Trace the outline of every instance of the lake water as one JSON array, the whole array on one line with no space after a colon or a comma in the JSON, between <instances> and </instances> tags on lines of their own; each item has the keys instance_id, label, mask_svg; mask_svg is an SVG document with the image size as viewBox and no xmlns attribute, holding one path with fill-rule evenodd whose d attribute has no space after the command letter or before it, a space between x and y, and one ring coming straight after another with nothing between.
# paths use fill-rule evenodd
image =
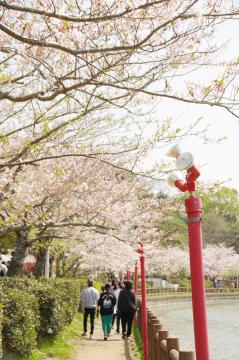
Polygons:
<instances>
[{"instance_id":1,"label":"lake water","mask_svg":"<svg viewBox=\"0 0 239 360\"><path fill-rule=\"evenodd\" d=\"M210 350L210 360L239 360L239 299L218 300L214 299L207 302L207 310L208 326ZM194 350L194 343L193 320L192 309L191 302L164 303L160 301L148 302L148 307L161 321L164 330L168 330L171 337L176 337L180 339L180 350Z\"/></svg>"}]
</instances>

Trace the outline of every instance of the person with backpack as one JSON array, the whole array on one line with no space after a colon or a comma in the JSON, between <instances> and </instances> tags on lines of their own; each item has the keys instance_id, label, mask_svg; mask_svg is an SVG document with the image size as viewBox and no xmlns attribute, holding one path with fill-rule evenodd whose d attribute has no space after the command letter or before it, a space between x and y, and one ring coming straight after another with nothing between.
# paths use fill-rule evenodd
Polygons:
<instances>
[{"instance_id":1,"label":"person with backpack","mask_svg":"<svg viewBox=\"0 0 239 360\"><path fill-rule=\"evenodd\" d=\"M136 299L134 291L132 289L132 282L130 281L125 281L125 288L120 291L118 301L118 309L120 313L122 324L122 334L123 332L122 338L125 339L131 338L130 337L132 329L132 323L135 315L136 309Z\"/></svg>"},{"instance_id":2,"label":"person with backpack","mask_svg":"<svg viewBox=\"0 0 239 360\"><path fill-rule=\"evenodd\" d=\"M84 331L81 336L86 336L87 334L87 325L88 315L90 315L91 328L90 335L90 339L93 339L94 325L95 315L98 303L99 295L99 294L98 290L93 287L93 281L90 279L88 279L88 286L87 288L83 290L81 303L83 312L84 312L84 319L83 321Z\"/></svg>"},{"instance_id":3,"label":"person with backpack","mask_svg":"<svg viewBox=\"0 0 239 360\"><path fill-rule=\"evenodd\" d=\"M100 308L100 311L102 323L102 327L104 335L104 340L108 340L107 339L110 335L110 334L112 327L112 322L114 310L114 307L116 303L116 299L115 295L111 292L110 293L111 286L108 282L105 286L105 292L102 292L99 299L98 304Z\"/></svg>"}]
</instances>

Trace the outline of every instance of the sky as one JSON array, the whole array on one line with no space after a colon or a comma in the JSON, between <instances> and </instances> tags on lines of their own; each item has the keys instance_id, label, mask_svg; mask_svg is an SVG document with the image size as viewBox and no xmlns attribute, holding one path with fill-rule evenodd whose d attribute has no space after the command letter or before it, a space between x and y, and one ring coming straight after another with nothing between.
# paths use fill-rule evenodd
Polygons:
<instances>
[{"instance_id":1,"label":"sky","mask_svg":"<svg viewBox=\"0 0 239 360\"><path fill-rule=\"evenodd\" d=\"M203 105L192 105L169 100L165 100L159 103L158 108L159 117L172 117L174 122L174 126L182 128L195 122L198 118L203 117L197 129L201 130L208 128L206 136L212 140L205 143L204 139L200 137L188 137L179 142L182 152L189 151L193 154L195 160L195 164L199 166L201 173L200 180L205 183L222 182L226 186L235 188L239 191L239 120L224 109ZM221 25L215 38L226 44L217 56L217 60L233 60L237 59L239 55L238 40L238 32L239 20L234 20ZM151 159L148 159L148 163L155 161L156 158L167 161L166 153L170 147L166 147L160 150L156 150L152 152ZM194 77L193 81L198 78L199 83L202 76L203 81L210 81L210 76L213 78L214 74L210 71L208 75L208 69L200 72L194 75L190 73L190 77ZM225 138L226 139L217 143L216 139Z\"/></svg>"},{"instance_id":2,"label":"sky","mask_svg":"<svg viewBox=\"0 0 239 360\"><path fill-rule=\"evenodd\" d=\"M178 125L188 125L201 116L203 117L198 127L201 130L207 128L207 137L211 139L205 142L202 137L191 137L185 138L181 141L177 142L183 152L188 151L192 153L194 157L196 166L199 166L201 173L200 180L205 183L220 182L225 182L225 186L236 188L239 192L239 162L237 159L239 155L239 122L223 109L212 109L211 107L203 106L187 106L182 104L178 105L174 105L175 111L177 107ZM165 155L161 153L160 156L164 156L166 162L166 158L165 156L170 147L165 147ZM225 139L217 143L216 139L223 139L225 136Z\"/></svg>"}]
</instances>

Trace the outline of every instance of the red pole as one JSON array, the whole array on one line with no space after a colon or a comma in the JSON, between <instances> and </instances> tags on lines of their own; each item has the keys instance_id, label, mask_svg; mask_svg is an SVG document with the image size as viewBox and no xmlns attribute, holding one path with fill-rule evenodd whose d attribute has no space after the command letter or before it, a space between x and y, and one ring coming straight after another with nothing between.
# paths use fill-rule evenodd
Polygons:
<instances>
[{"instance_id":1,"label":"red pole","mask_svg":"<svg viewBox=\"0 0 239 360\"><path fill-rule=\"evenodd\" d=\"M142 306L142 326L143 342L144 360L148 360L148 339L147 320L147 315L146 296L146 286L145 267L145 259L144 255L143 244L139 243L142 249L138 249L137 252L141 254L140 258L141 272L141 278Z\"/></svg>"},{"instance_id":2,"label":"red pole","mask_svg":"<svg viewBox=\"0 0 239 360\"><path fill-rule=\"evenodd\" d=\"M196 360L210 360L208 341L207 321L206 310L204 275L203 263L202 246L201 210L202 211L201 199L193 196L196 186L196 181L200 175L200 171L194 164L194 160L191 153L187 152L181 154L180 150L176 146L169 152L169 156L172 156L176 158L176 166L178 170L187 170L186 182L178 179L176 175L169 177L169 184L175 183L174 184L180 191L184 192L188 190L190 194L189 198L185 200L185 205L188 218L188 234L189 240L190 262L191 274L192 296L193 313L196 356Z\"/></svg>"},{"instance_id":3,"label":"red pole","mask_svg":"<svg viewBox=\"0 0 239 360\"><path fill-rule=\"evenodd\" d=\"M193 196L190 196L185 202L186 211L188 216L188 232L189 240L190 262L191 275L192 297L195 341L196 359L199 360L210 360L208 341L206 306L205 294L204 271L203 265L202 244L201 210L202 211L201 199Z\"/></svg>"},{"instance_id":4,"label":"red pole","mask_svg":"<svg viewBox=\"0 0 239 360\"><path fill-rule=\"evenodd\" d=\"M138 262L136 259L135 266L134 283L134 289L136 298L137 298L138 286Z\"/></svg>"},{"instance_id":5,"label":"red pole","mask_svg":"<svg viewBox=\"0 0 239 360\"><path fill-rule=\"evenodd\" d=\"M136 259L135 265L134 280L134 292L135 290L136 301L137 301L138 285L138 262ZM137 314L134 319L134 324L137 325Z\"/></svg>"},{"instance_id":6,"label":"red pole","mask_svg":"<svg viewBox=\"0 0 239 360\"><path fill-rule=\"evenodd\" d=\"M131 273L128 267L127 266L127 270L126 274L127 280L131 280Z\"/></svg>"}]
</instances>

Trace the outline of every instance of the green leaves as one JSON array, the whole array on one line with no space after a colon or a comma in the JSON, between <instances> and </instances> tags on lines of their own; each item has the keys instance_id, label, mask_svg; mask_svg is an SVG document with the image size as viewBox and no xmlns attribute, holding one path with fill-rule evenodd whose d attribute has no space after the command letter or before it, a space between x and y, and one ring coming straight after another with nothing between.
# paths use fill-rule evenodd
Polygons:
<instances>
[{"instance_id":1,"label":"green leaves","mask_svg":"<svg viewBox=\"0 0 239 360\"><path fill-rule=\"evenodd\" d=\"M66 325L70 323L77 312L80 295L80 283L75 281L67 280L49 280L48 282L25 278L2 278L0 281L0 303L4 304L3 317L3 337L4 347L9 351L22 355L29 355L37 347L37 339L43 335L49 335L54 338ZM0 314L0 328L1 326L1 312Z\"/></svg>"},{"instance_id":2,"label":"green leaves","mask_svg":"<svg viewBox=\"0 0 239 360\"><path fill-rule=\"evenodd\" d=\"M13 352L24 355L30 354L32 350L36 347L37 331L39 324L38 305L35 296L28 294L22 290L18 289L9 289L5 288L0 297L0 301L4 304L3 317L3 342L4 346Z\"/></svg>"}]
</instances>

